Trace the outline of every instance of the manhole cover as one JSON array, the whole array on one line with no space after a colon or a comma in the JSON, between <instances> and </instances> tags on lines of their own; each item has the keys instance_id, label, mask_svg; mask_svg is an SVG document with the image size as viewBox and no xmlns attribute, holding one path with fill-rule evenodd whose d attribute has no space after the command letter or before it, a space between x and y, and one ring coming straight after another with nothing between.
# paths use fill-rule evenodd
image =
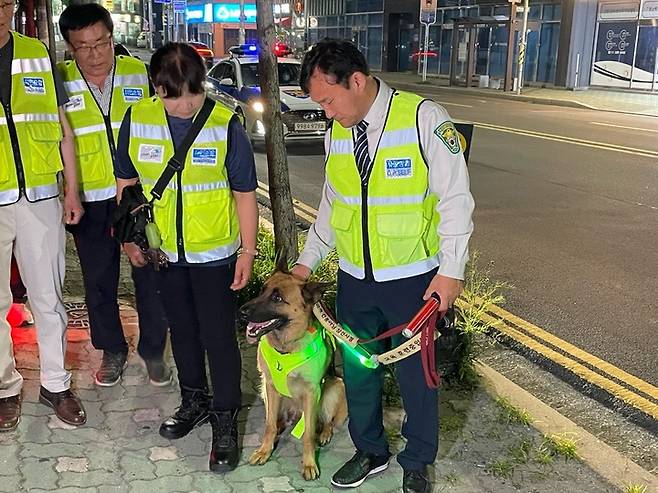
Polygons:
<instances>
[{"instance_id":1,"label":"manhole cover","mask_svg":"<svg viewBox=\"0 0 658 493\"><path fill-rule=\"evenodd\" d=\"M89 329L90 325L86 305L84 302L66 302L64 303L68 316L68 322L67 329Z\"/></svg>"}]
</instances>

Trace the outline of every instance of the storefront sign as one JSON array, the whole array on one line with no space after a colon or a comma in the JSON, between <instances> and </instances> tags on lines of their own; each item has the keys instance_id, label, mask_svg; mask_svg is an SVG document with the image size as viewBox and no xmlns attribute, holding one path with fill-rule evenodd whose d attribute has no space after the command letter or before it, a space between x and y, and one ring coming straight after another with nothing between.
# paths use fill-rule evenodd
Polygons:
<instances>
[{"instance_id":1,"label":"storefront sign","mask_svg":"<svg viewBox=\"0 0 658 493\"><path fill-rule=\"evenodd\" d=\"M643 5L642 9L641 18L646 19L658 19L658 0L646 0Z\"/></svg>"},{"instance_id":2,"label":"storefront sign","mask_svg":"<svg viewBox=\"0 0 658 493\"><path fill-rule=\"evenodd\" d=\"M187 23L210 23L214 22L221 23L240 23L240 5L235 3L230 4L226 3L207 3L202 5L188 5L185 10ZM256 23L256 8L255 4L244 4L245 23Z\"/></svg>"},{"instance_id":3,"label":"storefront sign","mask_svg":"<svg viewBox=\"0 0 658 493\"><path fill-rule=\"evenodd\" d=\"M187 5L187 0L172 0L173 4L173 9L174 13L184 13Z\"/></svg>"},{"instance_id":4,"label":"storefront sign","mask_svg":"<svg viewBox=\"0 0 658 493\"><path fill-rule=\"evenodd\" d=\"M632 2L627 2L625 3L603 3L599 5L599 20L603 21L608 20L632 20L638 18L639 10L639 3Z\"/></svg>"}]
</instances>

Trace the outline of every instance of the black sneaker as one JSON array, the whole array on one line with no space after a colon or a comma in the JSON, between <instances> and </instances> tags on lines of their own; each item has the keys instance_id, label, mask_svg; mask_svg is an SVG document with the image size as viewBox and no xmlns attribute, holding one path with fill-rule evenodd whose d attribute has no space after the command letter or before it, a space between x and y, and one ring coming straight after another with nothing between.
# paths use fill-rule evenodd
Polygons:
<instances>
[{"instance_id":1,"label":"black sneaker","mask_svg":"<svg viewBox=\"0 0 658 493\"><path fill-rule=\"evenodd\" d=\"M100 386L108 387L116 385L121 378L123 372L127 365L127 353L113 353L106 351L104 351L100 367L95 376L95 383Z\"/></svg>"},{"instance_id":2,"label":"black sneaker","mask_svg":"<svg viewBox=\"0 0 658 493\"><path fill-rule=\"evenodd\" d=\"M155 386L160 387L169 385L172 380L172 374L169 368L165 363L162 357L158 358L144 359L145 364L149 378L150 383Z\"/></svg>"},{"instance_id":3,"label":"black sneaker","mask_svg":"<svg viewBox=\"0 0 658 493\"><path fill-rule=\"evenodd\" d=\"M426 471L416 470L404 470L403 481L403 493L430 493L430 485Z\"/></svg>"},{"instance_id":4,"label":"black sneaker","mask_svg":"<svg viewBox=\"0 0 658 493\"><path fill-rule=\"evenodd\" d=\"M192 429L203 424L209 420L209 406L210 400L207 394L201 391L190 391L184 390L181 404L172 416L166 419L161 425L159 429L159 434L163 437L169 439L178 439L187 435Z\"/></svg>"},{"instance_id":5,"label":"black sneaker","mask_svg":"<svg viewBox=\"0 0 658 493\"><path fill-rule=\"evenodd\" d=\"M368 476L378 473L387 469L389 462L390 455L378 456L370 454L357 450L356 454L337 471L333 476L331 480L332 485L342 488L351 488L360 486Z\"/></svg>"}]
</instances>

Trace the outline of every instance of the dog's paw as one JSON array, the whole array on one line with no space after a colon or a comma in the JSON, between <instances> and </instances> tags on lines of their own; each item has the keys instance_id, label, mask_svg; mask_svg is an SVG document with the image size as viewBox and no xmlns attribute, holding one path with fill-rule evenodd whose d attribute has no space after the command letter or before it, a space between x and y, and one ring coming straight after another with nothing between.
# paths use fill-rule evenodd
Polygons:
<instances>
[{"instance_id":1,"label":"dog's paw","mask_svg":"<svg viewBox=\"0 0 658 493\"><path fill-rule=\"evenodd\" d=\"M266 463L269 459L273 450L268 450L261 447L252 453L248 462L252 465L262 465Z\"/></svg>"},{"instance_id":2,"label":"dog's paw","mask_svg":"<svg viewBox=\"0 0 658 493\"><path fill-rule=\"evenodd\" d=\"M324 446L328 444L331 440L333 436L333 428L331 427L325 427L321 432L318 437L318 442L320 446Z\"/></svg>"},{"instance_id":3,"label":"dog's paw","mask_svg":"<svg viewBox=\"0 0 658 493\"><path fill-rule=\"evenodd\" d=\"M302 474L305 480L310 481L319 478L320 472L318 467L314 460L307 463L302 463Z\"/></svg>"}]
</instances>

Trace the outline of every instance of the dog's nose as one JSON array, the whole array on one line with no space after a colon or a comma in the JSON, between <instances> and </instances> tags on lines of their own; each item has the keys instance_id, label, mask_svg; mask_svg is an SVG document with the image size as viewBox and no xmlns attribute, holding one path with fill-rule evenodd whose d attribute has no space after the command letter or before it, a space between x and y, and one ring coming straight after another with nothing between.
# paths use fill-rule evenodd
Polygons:
<instances>
[{"instance_id":1,"label":"dog's nose","mask_svg":"<svg viewBox=\"0 0 658 493\"><path fill-rule=\"evenodd\" d=\"M239 308L238 312L238 316L241 320L245 320L249 315L251 310L248 303L246 303Z\"/></svg>"}]
</instances>

